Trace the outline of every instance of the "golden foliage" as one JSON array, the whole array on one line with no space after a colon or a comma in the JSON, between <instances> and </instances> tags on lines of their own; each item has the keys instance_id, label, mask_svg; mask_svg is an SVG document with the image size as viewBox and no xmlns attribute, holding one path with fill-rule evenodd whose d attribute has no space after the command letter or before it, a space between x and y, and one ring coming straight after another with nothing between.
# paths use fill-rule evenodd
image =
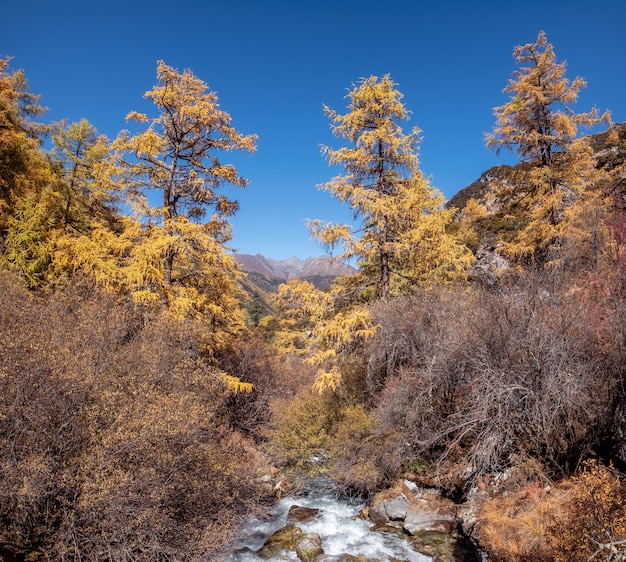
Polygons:
<instances>
[{"instance_id":1,"label":"golden foliage","mask_svg":"<svg viewBox=\"0 0 626 562\"><path fill-rule=\"evenodd\" d=\"M583 465L582 469L571 481L564 484L563 505L548 528L547 538L555 553L554 560L558 562L564 562L576 559L592 561L618 561L626 559L626 482L623 475L609 467L604 466L595 461L589 461Z\"/></svg>"},{"instance_id":2,"label":"golden foliage","mask_svg":"<svg viewBox=\"0 0 626 562\"><path fill-rule=\"evenodd\" d=\"M322 470L322 465L316 462L320 459L325 458L329 449L331 436L334 430L338 413L331 395L320 396L309 389L299 391L292 399L280 401L274 404L274 427L271 433L272 440L271 444L273 454L281 461L289 466L316 472Z\"/></svg>"},{"instance_id":3,"label":"golden foliage","mask_svg":"<svg viewBox=\"0 0 626 562\"><path fill-rule=\"evenodd\" d=\"M39 105L40 96L31 93L23 70L11 70L9 66L11 58L0 58L0 231L0 235L5 234L10 217L14 215L21 198L37 196L38 192L50 181L52 176L49 164L42 155L40 149L42 136L50 128L32 120L46 112L46 108Z\"/></svg>"},{"instance_id":4,"label":"golden foliage","mask_svg":"<svg viewBox=\"0 0 626 562\"><path fill-rule=\"evenodd\" d=\"M333 302L332 296L327 292L316 289L312 283L304 280L292 279L278 286L278 292L270 297L277 314L278 327L274 332L274 346L282 353L287 354L291 353L302 356L310 354L314 327L327 315L331 309Z\"/></svg>"},{"instance_id":5,"label":"golden foliage","mask_svg":"<svg viewBox=\"0 0 626 562\"><path fill-rule=\"evenodd\" d=\"M495 197L501 201L507 200L510 207L519 206L523 216L523 225L513 240L501 239L505 253L519 263L539 262L548 263L558 260L566 226L564 222L566 209L579 200L585 191L599 182L601 178L587 140L577 138L578 126L590 127L611 120L608 112L600 116L596 108L587 113L576 113L570 108L587 83L579 76L571 82L565 76L566 63L556 63L553 46L548 42L544 32L540 32L536 42L514 47L514 57L520 65L503 91L512 95L509 102L494 109L497 124L492 133L486 136L486 145L497 152L503 148L517 152L522 160L528 161L532 165L517 168L512 179L514 193L508 184L492 184Z\"/></svg>"},{"instance_id":6,"label":"golden foliage","mask_svg":"<svg viewBox=\"0 0 626 562\"><path fill-rule=\"evenodd\" d=\"M626 550L626 488L622 476L609 467L601 465L595 461L588 461L574 477L552 486L541 486L536 482L517 490L498 495L482 503L477 521L477 531L490 559L496 561L540 561L569 562L573 560L590 561L623 561Z\"/></svg>"},{"instance_id":7,"label":"golden foliage","mask_svg":"<svg viewBox=\"0 0 626 562\"><path fill-rule=\"evenodd\" d=\"M287 283L279 285L278 293L273 297L273 304L277 311L278 328L274 332L273 345L282 353L295 355L304 357L306 362L319 368L313 388L321 394L327 390L335 391L339 388L342 376L338 366L338 360L360 342L372 336L377 329L370 314L364 306L347 306L338 311L336 307L343 288L339 284L326 291L317 290L310 282L291 278Z\"/></svg>"},{"instance_id":8,"label":"golden foliage","mask_svg":"<svg viewBox=\"0 0 626 562\"><path fill-rule=\"evenodd\" d=\"M343 116L325 106L326 113L332 122L333 133L339 138L348 139L354 146L335 149L325 146L323 152L330 164L343 166L345 173L323 184L322 188L349 206L361 223L357 226L326 224L318 220L309 221L310 232L329 250L341 245L343 250L340 259L356 258L366 285L375 288L378 296L385 297L428 279L444 279L461 277L471 260L471 254L446 231L455 213L443 209L443 197L419 171L417 152L420 140L417 127L408 134L403 133L400 122L408 118L409 113L402 102L402 96L389 76L381 78L374 76L362 80L349 94L349 112Z\"/></svg>"},{"instance_id":9,"label":"golden foliage","mask_svg":"<svg viewBox=\"0 0 626 562\"><path fill-rule=\"evenodd\" d=\"M108 177L125 191L136 216L137 225L125 234L134 238L125 274L129 287L136 301L143 304L166 306L176 317L201 316L214 334L229 327L230 331L239 331L243 325L243 313L238 306L236 280L237 265L225 244L231 237L227 218L237 212L238 204L217 191L224 183L242 187L249 182L239 176L232 165L220 163L216 151L244 150L254 152L256 135L243 136L230 125L231 117L219 108L216 94L188 70L180 73L160 60L157 66L158 84L144 95L156 105L159 115L153 119L136 112L130 112L127 118L145 129L134 136L124 130L113 143L116 165L107 170ZM153 206L147 196L148 190L157 189L161 198L160 204ZM213 214L203 222L208 210Z\"/></svg>"},{"instance_id":10,"label":"golden foliage","mask_svg":"<svg viewBox=\"0 0 626 562\"><path fill-rule=\"evenodd\" d=\"M490 559L496 562L518 562L552 560L553 552L546 539L547 529L553 520L558 503L552 490L540 486L536 481L517 492L499 495L486 501L481 507L476 525L481 544L487 551Z\"/></svg>"},{"instance_id":11,"label":"golden foliage","mask_svg":"<svg viewBox=\"0 0 626 562\"><path fill-rule=\"evenodd\" d=\"M305 360L318 367L314 388L321 394L327 390L336 391L340 384L342 376L338 365L339 360L350 352L354 346L374 335L378 328L368 310L362 307L355 306L342 311L318 322L314 327L312 333L315 344L312 355Z\"/></svg>"}]
</instances>

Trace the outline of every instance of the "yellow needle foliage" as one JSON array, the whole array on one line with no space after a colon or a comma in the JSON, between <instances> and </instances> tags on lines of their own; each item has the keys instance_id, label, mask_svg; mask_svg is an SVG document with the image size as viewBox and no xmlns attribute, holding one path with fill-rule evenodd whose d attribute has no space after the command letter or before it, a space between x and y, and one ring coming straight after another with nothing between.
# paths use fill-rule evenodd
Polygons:
<instances>
[{"instance_id":1,"label":"yellow needle foliage","mask_svg":"<svg viewBox=\"0 0 626 562\"><path fill-rule=\"evenodd\" d=\"M43 114L47 109L39 105L40 96L30 93L24 73L20 70L11 70L9 66L11 58L0 58L0 235L5 232L9 218L20 198L31 194L50 180L50 168L41 156L40 150L41 142L40 137L48 128L44 125L33 122L32 118Z\"/></svg>"},{"instance_id":2,"label":"yellow needle foliage","mask_svg":"<svg viewBox=\"0 0 626 562\"><path fill-rule=\"evenodd\" d=\"M565 77L566 63L557 63L553 46L548 42L544 32L540 32L535 42L515 47L512 55L520 65L503 91L512 97L509 102L494 109L497 124L492 133L486 136L486 145L498 152L503 148L517 152L521 160L528 162L529 166L519 166L513 169L513 175L505 184L492 186L495 196L504 205L517 210L511 215L522 216L522 226L513 240L503 240L504 251L512 258L521 263L545 263L558 259L558 251L563 239L564 215L565 209L578 200L585 189L599 181L592 152L585 139L577 139L578 126L593 126L611 120L608 112L600 116L596 108L587 113L575 113L570 106L577 100L579 91L587 85L579 76L571 82Z\"/></svg>"},{"instance_id":3,"label":"yellow needle foliage","mask_svg":"<svg viewBox=\"0 0 626 562\"><path fill-rule=\"evenodd\" d=\"M344 307L341 311L337 309L344 288L339 284L326 291L317 290L311 282L291 278L286 284L281 285L272 302L277 312L278 326L274 336L274 345L281 353L298 355L304 357L305 361L318 367L314 388L321 394L326 390L337 390L341 381L341 374L338 367L338 361L357 343L372 336L379 327L373 323L373 318L364 305Z\"/></svg>"},{"instance_id":4,"label":"yellow needle foliage","mask_svg":"<svg viewBox=\"0 0 626 562\"><path fill-rule=\"evenodd\" d=\"M409 113L402 102L402 96L388 74L381 78L374 76L362 80L349 94L349 112L344 115L326 107L326 114L331 119L334 136L350 141L352 146L336 149L324 146L323 151L330 164L342 166L344 173L323 184L322 188L349 206L359 223L356 227L324 223L318 220L308 221L311 234L330 250L341 244L343 251L340 258L357 260L365 285L373 288L374 295L385 298L398 293L423 281L435 278L444 280L461 276L470 262L470 253L447 232L455 211L443 209L444 198L420 172L417 151L420 140L418 128L405 135L399 122L408 119Z\"/></svg>"},{"instance_id":5,"label":"yellow needle foliage","mask_svg":"<svg viewBox=\"0 0 626 562\"><path fill-rule=\"evenodd\" d=\"M115 164L107 173L127 195L127 203L134 210L136 223L123 235L133 241L124 270L124 278L136 302L151 306L163 306L178 318L199 317L215 336L222 331L236 332L244 327L244 316L237 299L237 265L226 243L232 238L227 218L238 210L238 203L218 191L225 184L242 188L249 182L240 176L232 165L219 162L218 152L237 150L254 152L256 135L240 135L232 126L230 115L219 108L216 95L188 69L181 73L161 61L157 65L158 84L144 95L157 106L158 116L151 119L145 114L132 112L126 117L140 129L136 135L124 130L114 142Z\"/></svg>"},{"instance_id":6,"label":"yellow needle foliage","mask_svg":"<svg viewBox=\"0 0 626 562\"><path fill-rule=\"evenodd\" d=\"M349 206L358 222L356 226L328 223L318 220L308 220L310 234L332 253L338 246L342 249L339 259L356 261L359 271L353 278L340 281L327 293L316 292L313 287L295 283L285 287L276 303L282 327L277 333L276 342L283 350L300 353L319 368L314 388L320 392L339 389L341 381L340 364L359 342L373 335L378 329L364 303L376 298L386 298L407 292L424 283L435 280L444 281L462 278L471 261L471 253L447 231L456 211L443 209L444 198L420 172L417 151L420 141L418 128L405 135L400 123L410 115L393 80L387 75L382 78L374 76L362 80L349 94L349 111L344 116L325 106L335 136L349 141L351 146L335 149L324 147L323 152L331 164L343 167L344 172L321 187Z\"/></svg>"}]
</instances>

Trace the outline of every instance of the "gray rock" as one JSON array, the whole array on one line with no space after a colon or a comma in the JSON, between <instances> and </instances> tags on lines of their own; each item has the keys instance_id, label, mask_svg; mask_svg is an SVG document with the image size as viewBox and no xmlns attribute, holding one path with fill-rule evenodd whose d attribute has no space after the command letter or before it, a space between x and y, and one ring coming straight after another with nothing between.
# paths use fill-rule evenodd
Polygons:
<instances>
[{"instance_id":1,"label":"gray rock","mask_svg":"<svg viewBox=\"0 0 626 562\"><path fill-rule=\"evenodd\" d=\"M378 525L384 525L391 521L402 521L404 530L412 535L422 531L430 531L450 533L456 528L456 515L457 507L452 501L442 497L437 490L422 489L406 481L401 481L391 488L376 495L370 503L368 513L370 519Z\"/></svg>"},{"instance_id":2,"label":"gray rock","mask_svg":"<svg viewBox=\"0 0 626 562\"><path fill-rule=\"evenodd\" d=\"M312 562L319 559L317 558L325 553L324 552L321 546L321 537L315 533L307 533L297 541L295 549L299 559L303 562Z\"/></svg>"},{"instance_id":3,"label":"gray rock","mask_svg":"<svg viewBox=\"0 0 626 562\"><path fill-rule=\"evenodd\" d=\"M413 494L401 484L377 494L370 503L368 511L369 518L375 523L379 524L383 524L391 520L404 520L409 510L409 497Z\"/></svg>"},{"instance_id":4,"label":"gray rock","mask_svg":"<svg viewBox=\"0 0 626 562\"><path fill-rule=\"evenodd\" d=\"M436 511L424 510L418 511L411 511L404 520L403 527L405 531L411 535L415 535L424 531L430 531L442 533L450 533L454 531L456 524L456 519L454 515L441 513Z\"/></svg>"}]
</instances>

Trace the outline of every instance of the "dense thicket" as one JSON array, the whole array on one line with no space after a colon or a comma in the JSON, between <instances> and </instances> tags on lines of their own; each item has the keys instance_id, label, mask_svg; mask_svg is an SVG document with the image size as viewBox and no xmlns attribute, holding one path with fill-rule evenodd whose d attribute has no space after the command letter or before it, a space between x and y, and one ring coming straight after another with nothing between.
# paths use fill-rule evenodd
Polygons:
<instances>
[{"instance_id":1,"label":"dense thicket","mask_svg":"<svg viewBox=\"0 0 626 562\"><path fill-rule=\"evenodd\" d=\"M233 429L229 390L204 352L198 326L178 323L164 316L148 318L88 284L76 284L45 299L29 295L15 276L0 275L0 346L2 350L0 412L0 523L2 539L53 560L191 560L220 546L239 518L260 503L265 492L258 478L270 470L251 442ZM257 354L244 360L246 375L261 373L267 378L274 367ZM229 363L237 365L242 351L233 350Z\"/></svg>"},{"instance_id":2,"label":"dense thicket","mask_svg":"<svg viewBox=\"0 0 626 562\"><path fill-rule=\"evenodd\" d=\"M440 469L453 467L469 481L486 474L506 470L518 457L538 458L552 476L572 472L585 457L611 454L614 445L615 413L623 398L624 342L622 328L625 306L600 300L597 293L566 282L553 272L526 278L513 285L494 290L464 291L428 291L415 297L376 307L375 313L382 330L367 344L368 378L377 400L374 415L380 431L397 433L407 459L415 458L442 464Z\"/></svg>"}]
</instances>

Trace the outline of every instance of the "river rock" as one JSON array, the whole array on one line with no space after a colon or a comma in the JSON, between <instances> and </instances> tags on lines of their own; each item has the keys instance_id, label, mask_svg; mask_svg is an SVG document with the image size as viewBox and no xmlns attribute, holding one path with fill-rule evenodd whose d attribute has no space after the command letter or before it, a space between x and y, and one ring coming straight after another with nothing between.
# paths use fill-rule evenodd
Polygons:
<instances>
[{"instance_id":1,"label":"river rock","mask_svg":"<svg viewBox=\"0 0 626 562\"><path fill-rule=\"evenodd\" d=\"M391 520L404 520L410 508L410 499L413 495L410 489L402 481L400 484L376 494L368 506L368 516L375 524L384 524Z\"/></svg>"},{"instance_id":2,"label":"river rock","mask_svg":"<svg viewBox=\"0 0 626 562\"><path fill-rule=\"evenodd\" d=\"M417 494L413 496L414 500L411 502L409 511L405 517L403 527L409 534L414 535L421 531L431 531L443 533L451 533L456 528L456 517L457 507L454 502L441 496L439 492L435 490L426 490L420 489Z\"/></svg>"},{"instance_id":3,"label":"river rock","mask_svg":"<svg viewBox=\"0 0 626 562\"><path fill-rule=\"evenodd\" d=\"M304 507L305 506L292 505L288 512L287 520L287 524L305 523L310 521L317 517L321 509Z\"/></svg>"},{"instance_id":4,"label":"river rock","mask_svg":"<svg viewBox=\"0 0 626 562\"><path fill-rule=\"evenodd\" d=\"M403 521L403 527L406 532L412 535L422 531L431 531L449 533L455 529L457 504L441 496L437 490L423 489L408 481L400 481L393 487L376 495L372 500L369 506L369 518L378 525L384 525L391 521Z\"/></svg>"},{"instance_id":5,"label":"river rock","mask_svg":"<svg viewBox=\"0 0 626 562\"><path fill-rule=\"evenodd\" d=\"M311 562L319 560L320 555L324 554L321 544L321 536L315 533L307 533L297 541L296 547L295 549L299 559L303 562Z\"/></svg>"},{"instance_id":6,"label":"river rock","mask_svg":"<svg viewBox=\"0 0 626 562\"><path fill-rule=\"evenodd\" d=\"M430 557L438 562L457 562L462 561L475 560L475 554L471 548L466 548L465 543L452 534L426 531L418 533L410 539L413 549L423 555Z\"/></svg>"},{"instance_id":7,"label":"river rock","mask_svg":"<svg viewBox=\"0 0 626 562\"><path fill-rule=\"evenodd\" d=\"M290 551L295 550L297 544L305 535L301 529L293 525L286 525L274 533L268 538L263 546L255 553L261 558L266 559L270 559L275 556L283 550Z\"/></svg>"}]
</instances>

